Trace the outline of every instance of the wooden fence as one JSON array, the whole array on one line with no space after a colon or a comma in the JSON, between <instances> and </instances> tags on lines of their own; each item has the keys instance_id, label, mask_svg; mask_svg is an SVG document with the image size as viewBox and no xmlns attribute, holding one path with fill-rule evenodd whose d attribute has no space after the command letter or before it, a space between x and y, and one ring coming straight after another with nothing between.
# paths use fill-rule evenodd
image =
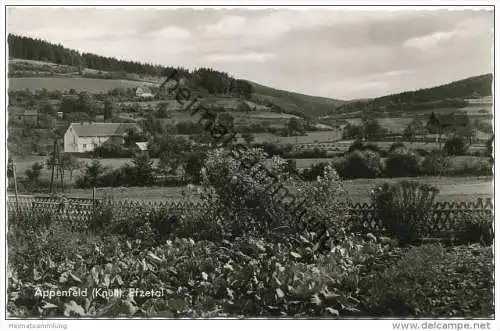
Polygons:
<instances>
[{"instance_id":1,"label":"wooden fence","mask_svg":"<svg viewBox=\"0 0 500 331\"><path fill-rule=\"evenodd\" d=\"M21 213L32 212L50 212L60 217L66 217L72 221L89 222L96 208L102 203L100 200L69 198L64 199L49 197L19 196L17 205L14 196L8 196L8 213L11 215L17 212L16 205ZM493 204L491 198L481 199L475 201L463 202L436 202L432 209L427 231L431 235L438 236L455 232L459 229L464 219L471 217L481 217L488 220L493 221ZM112 202L113 215L117 217L124 217L128 215L142 213L146 214L155 210L173 216L180 216L185 215L186 211L201 210L205 207L202 202L188 201L173 201L149 202L123 200ZM377 210L373 205L365 203L356 203L349 206L349 213L353 222L357 223L364 231L381 234L386 231L382 222L377 216Z\"/></svg>"},{"instance_id":2,"label":"wooden fence","mask_svg":"<svg viewBox=\"0 0 500 331\"><path fill-rule=\"evenodd\" d=\"M461 202L436 202L430 213L430 219L426 230L427 235L439 237L451 233L458 232L465 219L472 217L476 218L480 217L483 219L493 222L493 204L491 198L483 199L479 198L477 201ZM377 210L373 205L364 203L357 203L352 205L350 211L353 221L357 222L367 231L380 234L386 231L382 221L377 216Z\"/></svg>"}]
</instances>

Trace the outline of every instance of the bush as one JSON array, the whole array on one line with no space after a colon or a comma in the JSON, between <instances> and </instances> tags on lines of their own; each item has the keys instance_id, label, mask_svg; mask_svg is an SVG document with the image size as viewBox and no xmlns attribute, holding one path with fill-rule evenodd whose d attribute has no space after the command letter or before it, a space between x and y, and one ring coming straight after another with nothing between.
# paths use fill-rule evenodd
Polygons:
<instances>
[{"instance_id":1,"label":"bush","mask_svg":"<svg viewBox=\"0 0 500 331\"><path fill-rule=\"evenodd\" d=\"M339 166L339 173L341 177L350 179L359 178L376 178L380 176L382 172L382 164L380 156L377 152L367 150L365 151L354 151L348 154L343 162Z\"/></svg>"},{"instance_id":2,"label":"bush","mask_svg":"<svg viewBox=\"0 0 500 331\"><path fill-rule=\"evenodd\" d=\"M321 162L314 164L309 168L304 169L301 175L301 178L307 181L313 181L319 178L317 177L322 175L325 169L329 164L326 162Z\"/></svg>"},{"instance_id":3,"label":"bush","mask_svg":"<svg viewBox=\"0 0 500 331\"><path fill-rule=\"evenodd\" d=\"M494 219L492 215L471 215L466 215L466 216L458 232L458 236L457 241L460 244L468 244L479 243L488 246L492 245L494 237L493 228L493 223Z\"/></svg>"},{"instance_id":4,"label":"bush","mask_svg":"<svg viewBox=\"0 0 500 331\"><path fill-rule=\"evenodd\" d=\"M107 142L102 145L95 148L94 152L96 156L103 158L126 158L131 157L135 154L134 153L131 149L125 147L120 144L109 142Z\"/></svg>"},{"instance_id":5,"label":"bush","mask_svg":"<svg viewBox=\"0 0 500 331\"><path fill-rule=\"evenodd\" d=\"M449 170L450 162L450 158L446 155L442 153L438 152L433 152L424 158L424 160L421 165L421 173L427 175L440 176L444 174Z\"/></svg>"},{"instance_id":6,"label":"bush","mask_svg":"<svg viewBox=\"0 0 500 331\"><path fill-rule=\"evenodd\" d=\"M385 168L384 172L386 177L407 177L416 176L420 173L419 169L420 157L414 152L408 149L397 149L390 153L385 162Z\"/></svg>"},{"instance_id":7,"label":"bush","mask_svg":"<svg viewBox=\"0 0 500 331\"><path fill-rule=\"evenodd\" d=\"M467 153L468 147L469 147L465 138L463 137L457 136L453 136L455 137L450 138L445 142L444 149L445 152L450 155L466 155Z\"/></svg>"},{"instance_id":8,"label":"bush","mask_svg":"<svg viewBox=\"0 0 500 331\"><path fill-rule=\"evenodd\" d=\"M314 148L314 149L291 152L290 152L286 154L286 158L298 158L296 159L305 158L326 158L327 156L327 151L321 149L317 147Z\"/></svg>"},{"instance_id":9,"label":"bush","mask_svg":"<svg viewBox=\"0 0 500 331\"><path fill-rule=\"evenodd\" d=\"M390 235L398 239L401 244L409 244L414 243L422 238L427 233L430 215L438 189L429 185L416 182L403 181L393 184L385 184L375 187L372 194L372 203L376 206L377 216L383 223Z\"/></svg>"},{"instance_id":10,"label":"bush","mask_svg":"<svg viewBox=\"0 0 500 331\"><path fill-rule=\"evenodd\" d=\"M455 162L447 169L446 174L448 175L461 176L465 175L469 176L473 175L478 176L493 176L493 164L489 158L471 157L465 157L459 162Z\"/></svg>"},{"instance_id":11,"label":"bush","mask_svg":"<svg viewBox=\"0 0 500 331\"><path fill-rule=\"evenodd\" d=\"M335 171L328 167L315 182L307 184L300 180L290 178L287 169L287 161L275 156L270 164L267 159L267 155L260 150L254 149L238 152L240 156L231 155L228 150L221 149L209 154L203 170L202 192L201 198L210 209L203 215L209 220L221 222L223 234L231 237L244 235L275 236L275 240L283 240L283 233L277 236L276 229L293 234L301 233L296 229L313 231L322 233L329 229L332 234L339 232L343 229L343 222L347 221L345 192L342 188Z\"/></svg>"},{"instance_id":12,"label":"bush","mask_svg":"<svg viewBox=\"0 0 500 331\"><path fill-rule=\"evenodd\" d=\"M446 248L436 245L424 245L404 251L396 252L401 258L389 260L366 274L361 283L362 303L362 310L368 312L370 316L429 318L447 317L478 318L490 318L494 312L493 297L493 259L491 247L469 246L461 246Z\"/></svg>"},{"instance_id":13,"label":"bush","mask_svg":"<svg viewBox=\"0 0 500 331\"><path fill-rule=\"evenodd\" d=\"M391 144L390 149L389 147L388 153L391 153L397 149L404 148L405 148L405 147L404 143L400 142L393 142L395 143Z\"/></svg>"},{"instance_id":14,"label":"bush","mask_svg":"<svg viewBox=\"0 0 500 331\"><path fill-rule=\"evenodd\" d=\"M358 150L360 151L364 151L368 150L376 152L382 155L385 154L385 151L377 145L372 143L364 143L360 140L356 140L348 149L348 153Z\"/></svg>"}]
</instances>

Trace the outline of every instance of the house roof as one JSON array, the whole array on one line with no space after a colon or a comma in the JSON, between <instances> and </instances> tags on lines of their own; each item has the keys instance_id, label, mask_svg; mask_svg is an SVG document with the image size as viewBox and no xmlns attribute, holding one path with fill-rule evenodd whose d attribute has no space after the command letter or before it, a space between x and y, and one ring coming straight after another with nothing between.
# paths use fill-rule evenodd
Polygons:
<instances>
[{"instance_id":1,"label":"house roof","mask_svg":"<svg viewBox=\"0 0 500 331\"><path fill-rule=\"evenodd\" d=\"M138 87L136 91L136 93L147 94L151 94L151 89L148 87Z\"/></svg>"},{"instance_id":2,"label":"house roof","mask_svg":"<svg viewBox=\"0 0 500 331\"><path fill-rule=\"evenodd\" d=\"M136 142L137 147L142 151L147 151L148 149L148 142Z\"/></svg>"},{"instance_id":3,"label":"house roof","mask_svg":"<svg viewBox=\"0 0 500 331\"><path fill-rule=\"evenodd\" d=\"M113 136L121 136L125 134L129 129L136 129L140 130L136 123L72 123L70 126L79 137L93 137L100 136L98 137Z\"/></svg>"}]
</instances>

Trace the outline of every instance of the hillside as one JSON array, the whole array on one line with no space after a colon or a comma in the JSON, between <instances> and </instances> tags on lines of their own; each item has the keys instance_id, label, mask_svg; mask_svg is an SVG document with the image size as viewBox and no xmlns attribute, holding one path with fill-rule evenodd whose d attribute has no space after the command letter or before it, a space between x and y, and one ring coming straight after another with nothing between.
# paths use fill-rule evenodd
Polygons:
<instances>
[{"instance_id":1,"label":"hillside","mask_svg":"<svg viewBox=\"0 0 500 331\"><path fill-rule=\"evenodd\" d=\"M272 88L251 82L253 88L252 99L253 100L259 103L267 105L278 110L282 109L289 113L291 113L308 117L313 117L330 112L337 106L347 103L346 101L327 98L307 95Z\"/></svg>"},{"instance_id":2,"label":"hillside","mask_svg":"<svg viewBox=\"0 0 500 331\"><path fill-rule=\"evenodd\" d=\"M465 107L472 103L468 99L475 99L492 95L492 83L493 77L491 73L468 78L438 86L379 97L374 99L358 101L345 104L335 108L331 115L359 112L380 112L387 111L391 112L429 110L455 108L457 109Z\"/></svg>"},{"instance_id":3,"label":"hillside","mask_svg":"<svg viewBox=\"0 0 500 331\"><path fill-rule=\"evenodd\" d=\"M158 82L175 70L179 73L179 77L184 77L190 89L198 94L211 95L221 97L237 97L259 104L274 112L289 113L301 116L311 117L331 111L334 107L340 105L342 101L332 99L316 97L274 89L244 80L235 78L226 73L207 68L200 68L190 71L184 68L178 68L121 60L89 53L83 53L41 40L9 34L8 40L9 48L9 74L10 82L9 90L40 89L44 88L48 90L60 89L61 84L69 89L82 90L82 87L94 85L89 92L106 92L113 88L132 87L145 83ZM104 79L109 82L87 82L83 80L71 81L76 78ZM42 77L52 78L46 82Z\"/></svg>"}]
</instances>

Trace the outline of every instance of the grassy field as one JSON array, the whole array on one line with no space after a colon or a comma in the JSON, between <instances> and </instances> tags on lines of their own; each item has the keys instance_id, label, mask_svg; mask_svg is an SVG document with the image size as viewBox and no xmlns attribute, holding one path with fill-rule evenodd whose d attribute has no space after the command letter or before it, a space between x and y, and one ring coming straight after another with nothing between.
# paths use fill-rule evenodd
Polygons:
<instances>
[{"instance_id":1,"label":"grassy field","mask_svg":"<svg viewBox=\"0 0 500 331\"><path fill-rule=\"evenodd\" d=\"M373 187L384 182L394 182L406 179L434 185L438 187L440 191L437 197L438 201L470 201L479 198L492 198L493 194L493 186L492 177L415 177L411 178L404 178L360 179L344 181L344 187L350 199L354 202L370 202L370 192ZM98 188L96 192L98 197L111 196L117 200L139 200L146 201L179 200L184 200L182 192L186 190L185 187L138 187L124 188L120 187L118 188ZM73 189L66 192L71 197L91 198L93 192L88 189Z\"/></svg>"},{"instance_id":2,"label":"grassy field","mask_svg":"<svg viewBox=\"0 0 500 331\"><path fill-rule=\"evenodd\" d=\"M48 157L36 156L25 158L22 160L16 161L16 172L19 177L25 177L25 171L30 168L36 162L40 162L44 164L44 167L41 171L40 179L45 180L49 180L51 177L51 170L45 167L45 162ZM131 163L132 159L130 158L109 158L105 159L98 159L104 167L113 168L118 168L122 166L126 163ZM81 171L76 170L73 174L72 182L74 182L77 177L81 175ZM69 183L71 182L69 173L65 172L65 182ZM87 163L91 163L91 159L81 158L81 160ZM157 163L158 159L153 159L154 162Z\"/></svg>"},{"instance_id":3,"label":"grassy field","mask_svg":"<svg viewBox=\"0 0 500 331\"><path fill-rule=\"evenodd\" d=\"M301 169L308 168L315 164L325 162L331 162L335 160L332 158L312 158L310 159L292 159L295 160L297 168Z\"/></svg>"},{"instance_id":4,"label":"grassy field","mask_svg":"<svg viewBox=\"0 0 500 331\"><path fill-rule=\"evenodd\" d=\"M32 91L39 90L44 88L48 90L65 90L74 89L77 91L86 91L90 93L97 93L106 92L115 88L133 88L149 84L144 82L125 80L120 80L83 78L61 77L16 77L12 78L9 78L9 90L21 90L28 89Z\"/></svg>"},{"instance_id":5,"label":"grassy field","mask_svg":"<svg viewBox=\"0 0 500 331\"><path fill-rule=\"evenodd\" d=\"M398 132L402 133L407 126L413 119L414 118L396 117L386 117L384 118L377 118L377 120L380 124L382 127L387 129L391 132ZM352 125L360 125L362 122L361 118L351 118L345 120L350 123Z\"/></svg>"}]
</instances>

